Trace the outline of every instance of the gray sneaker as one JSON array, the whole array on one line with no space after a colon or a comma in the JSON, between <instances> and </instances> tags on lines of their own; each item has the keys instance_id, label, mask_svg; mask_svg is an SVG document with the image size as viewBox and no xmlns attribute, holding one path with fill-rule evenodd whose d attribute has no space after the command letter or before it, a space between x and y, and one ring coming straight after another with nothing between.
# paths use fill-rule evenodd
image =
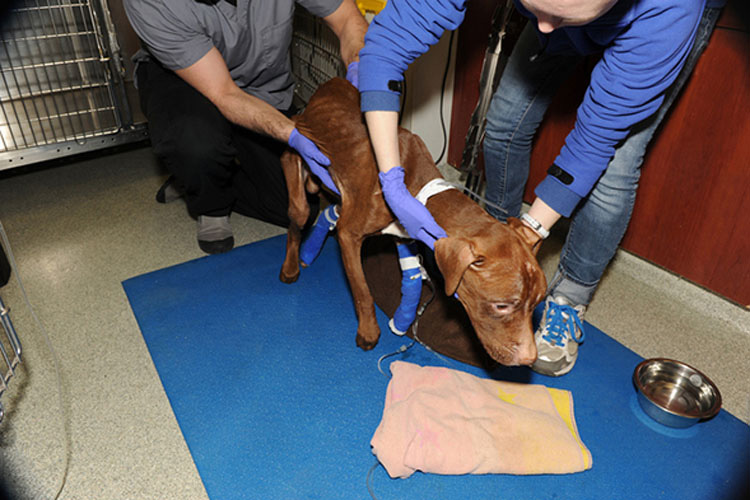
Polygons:
<instances>
[{"instance_id":1,"label":"gray sneaker","mask_svg":"<svg viewBox=\"0 0 750 500\"><path fill-rule=\"evenodd\" d=\"M209 254L213 254L226 252L232 249L234 245L233 233L229 221L229 216L225 216L215 217L202 215L198 217L198 227L197 236L199 247L205 252Z\"/></svg>"},{"instance_id":2,"label":"gray sneaker","mask_svg":"<svg viewBox=\"0 0 750 500\"><path fill-rule=\"evenodd\" d=\"M546 298L544 311L538 328L535 333L535 340L538 352L537 361L532 365L532 369L539 373L550 376L560 376L569 372L573 367L576 361L578 352L578 345L584 341L583 318L586 308L582 305L573 306L562 296L552 297L550 296Z\"/></svg>"}]
</instances>

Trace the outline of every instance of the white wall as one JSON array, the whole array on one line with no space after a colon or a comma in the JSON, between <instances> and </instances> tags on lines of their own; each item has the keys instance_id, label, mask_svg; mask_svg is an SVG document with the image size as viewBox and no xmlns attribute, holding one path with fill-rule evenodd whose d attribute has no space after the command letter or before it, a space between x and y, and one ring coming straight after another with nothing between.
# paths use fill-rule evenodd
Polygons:
<instances>
[{"instance_id":1,"label":"white wall","mask_svg":"<svg viewBox=\"0 0 750 500\"><path fill-rule=\"evenodd\" d=\"M407 94L401 125L420 136L430 150L434 160L438 159L444 144L443 130L440 117L440 101L441 87L449 50L450 32L446 32L438 43L425 54L415 61L406 72ZM451 55L443 98L443 119L445 126L445 141L449 141L454 78L456 36L453 40L454 47ZM446 144L441 164L446 163L448 144Z\"/></svg>"}]
</instances>

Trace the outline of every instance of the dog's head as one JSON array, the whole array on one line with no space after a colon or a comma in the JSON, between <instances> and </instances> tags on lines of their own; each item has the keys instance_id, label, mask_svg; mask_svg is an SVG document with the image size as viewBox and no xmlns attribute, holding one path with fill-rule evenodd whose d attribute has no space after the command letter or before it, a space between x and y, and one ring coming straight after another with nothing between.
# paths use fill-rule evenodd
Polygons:
<instances>
[{"instance_id":1,"label":"dog's head","mask_svg":"<svg viewBox=\"0 0 750 500\"><path fill-rule=\"evenodd\" d=\"M435 258L445 280L445 291L447 295L456 294L463 305L482 344L492 358L503 365L530 365L536 360L537 352L534 340L531 319L534 307L543 300L546 287L546 280L535 256L537 242L524 230L525 226L516 219L510 218L507 224L492 224L491 229L472 238L450 237L439 239L435 245Z\"/></svg>"}]
</instances>

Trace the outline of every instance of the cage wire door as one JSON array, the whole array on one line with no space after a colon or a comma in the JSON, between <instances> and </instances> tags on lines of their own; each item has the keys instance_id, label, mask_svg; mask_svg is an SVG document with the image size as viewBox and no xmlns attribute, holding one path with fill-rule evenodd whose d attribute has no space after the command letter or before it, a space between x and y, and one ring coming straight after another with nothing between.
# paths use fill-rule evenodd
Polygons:
<instances>
[{"instance_id":1,"label":"cage wire door","mask_svg":"<svg viewBox=\"0 0 750 500\"><path fill-rule=\"evenodd\" d=\"M145 127L134 127L124 88L122 60L114 28L105 0L19 0L14 2L0 25L0 170L101 148L145 138Z\"/></svg>"},{"instance_id":2,"label":"cage wire door","mask_svg":"<svg viewBox=\"0 0 750 500\"><path fill-rule=\"evenodd\" d=\"M21 363L21 343L15 331L9 315L9 310L0 297L0 325L5 334L4 336L0 333L0 396L1 398L15 372L16 367ZM0 399L0 424L3 420L4 416L4 407Z\"/></svg>"},{"instance_id":3,"label":"cage wire door","mask_svg":"<svg viewBox=\"0 0 750 500\"><path fill-rule=\"evenodd\" d=\"M291 55L292 71L297 80L294 96L294 105L300 109L306 105L312 95L319 86L334 77L346 75L346 69L340 55L340 47L338 38L332 30L319 19L301 7L295 9L294 28L291 49Z\"/></svg>"}]
</instances>

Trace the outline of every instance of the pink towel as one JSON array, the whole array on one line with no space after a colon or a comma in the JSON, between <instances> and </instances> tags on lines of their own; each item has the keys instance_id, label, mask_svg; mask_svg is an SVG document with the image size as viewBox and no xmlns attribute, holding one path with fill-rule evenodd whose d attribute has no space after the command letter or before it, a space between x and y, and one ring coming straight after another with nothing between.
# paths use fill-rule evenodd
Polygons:
<instances>
[{"instance_id":1,"label":"pink towel","mask_svg":"<svg viewBox=\"0 0 750 500\"><path fill-rule=\"evenodd\" d=\"M570 392L538 385L521 384L484 379L460 371L439 367L424 367L396 360L390 366L392 378L388 386L382 419L371 440L372 450L392 478L406 478L416 470L440 474L479 474L494 473L517 474L559 474L583 471L592 466L591 454L581 440L575 423L572 398Z\"/></svg>"}]
</instances>

